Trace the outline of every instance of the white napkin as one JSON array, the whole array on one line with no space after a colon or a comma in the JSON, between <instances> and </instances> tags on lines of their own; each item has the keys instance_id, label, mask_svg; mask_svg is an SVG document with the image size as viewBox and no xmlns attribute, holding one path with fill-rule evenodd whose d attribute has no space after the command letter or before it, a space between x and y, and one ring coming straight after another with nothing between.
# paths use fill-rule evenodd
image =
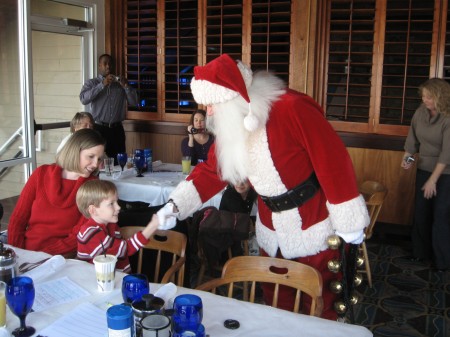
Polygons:
<instances>
[{"instance_id":1,"label":"white napkin","mask_svg":"<svg viewBox=\"0 0 450 337\"><path fill-rule=\"evenodd\" d=\"M58 270L64 265L66 261L64 257L61 255L55 255L41 265L23 274L32 278L34 282L37 282L42 279L54 273Z\"/></svg>"},{"instance_id":2,"label":"white napkin","mask_svg":"<svg viewBox=\"0 0 450 337\"><path fill-rule=\"evenodd\" d=\"M162 298L164 301L166 310L167 309L172 309L173 304L173 300L176 294L177 290L177 289L176 285L171 282L164 285L157 290L154 295L156 297Z\"/></svg>"}]
</instances>

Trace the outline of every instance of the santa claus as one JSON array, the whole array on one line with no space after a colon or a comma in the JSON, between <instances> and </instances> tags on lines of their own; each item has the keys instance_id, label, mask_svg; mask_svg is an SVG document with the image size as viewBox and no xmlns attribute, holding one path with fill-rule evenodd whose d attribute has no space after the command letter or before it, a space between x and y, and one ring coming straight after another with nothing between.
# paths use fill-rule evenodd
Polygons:
<instances>
[{"instance_id":1,"label":"santa claus","mask_svg":"<svg viewBox=\"0 0 450 337\"><path fill-rule=\"evenodd\" d=\"M308 96L287 88L283 81L269 72L263 71L253 73L250 68L224 54L204 66L195 67L191 87L195 101L207 107L207 129L216 136L215 144L211 147L207 161L197 166L184 182L179 184L170 196L173 206L169 204L160 211L160 219L169 216L174 205L178 210L177 217L181 220L193 214L205 202L225 187L227 183L236 184L248 179L258 194L258 215L256 223L256 236L262 255L292 259L313 266L321 272L323 280L324 318L337 319L333 305L336 295L329 290L328 284L338 276L327 268L328 261L339 258L339 252L328 248L327 237L336 233L349 243L360 243L363 238L363 231L369 222L366 205L359 193L351 160L343 143L326 119L320 106ZM279 307L291 310L294 297L289 289L284 289L279 300ZM268 304L272 290L264 286L264 298ZM305 311L309 310L308 303L303 303Z\"/></svg>"}]
</instances>

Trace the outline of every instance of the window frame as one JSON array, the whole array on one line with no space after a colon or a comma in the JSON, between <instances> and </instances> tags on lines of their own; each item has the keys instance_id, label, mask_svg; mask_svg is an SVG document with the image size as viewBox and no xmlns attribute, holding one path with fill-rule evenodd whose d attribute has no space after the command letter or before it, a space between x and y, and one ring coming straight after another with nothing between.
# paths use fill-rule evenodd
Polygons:
<instances>
[{"instance_id":1,"label":"window frame","mask_svg":"<svg viewBox=\"0 0 450 337\"><path fill-rule=\"evenodd\" d=\"M328 69L328 32L327 23L330 18L330 2L339 0L316 1L312 0L291 0L291 50L289 60L289 87L309 94L326 110L327 81L326 76ZM392 0L376 0L371 81L370 90L370 107L367 122L335 121L330 119L330 124L338 131L343 132L387 135L406 136L410 125L390 125L380 123L380 114L381 96L383 75L384 41L387 2ZM450 60L450 56L445 54L445 39L446 35L448 0L435 0L429 75L431 77L442 77L446 55ZM252 0L243 0L242 23L242 61L251 64L251 40ZM165 113L163 105L158 105L158 112L127 111L127 119L145 120L165 122L187 122L190 116L186 114ZM207 0L198 0L198 64L204 64L208 60L206 41ZM158 75L163 75L164 55L164 46L162 33L164 28L164 0L158 0L158 6ZM107 25L107 31L111 31L111 41L117 41L117 48L113 42L109 45L120 66L124 68L124 56L121 47L125 44L124 34L118 30L109 30ZM158 103L165 91L163 80L158 78ZM112 10L119 8L126 9L126 0L119 0L110 6ZM120 18L120 11L114 14L119 19L125 20L125 17ZM118 26L123 26L125 22L121 22Z\"/></svg>"},{"instance_id":2,"label":"window frame","mask_svg":"<svg viewBox=\"0 0 450 337\"><path fill-rule=\"evenodd\" d=\"M369 114L367 123L347 121L339 121L329 120L330 124L338 131L388 135L406 136L409 130L409 125L404 125L384 124L380 122L381 104L383 77L383 66L385 51L385 33L387 0L376 0L375 9L373 51ZM443 72L444 62L443 63L447 13L447 1L435 0L434 5L434 13L430 60L429 77L441 77ZM332 0L327 0L327 4L320 9L321 23L326 25L327 29L319 39L319 45L322 45L325 50L319 61L319 66L324 69L316 79L317 87L323 88L315 98L326 112L327 108L326 101L327 76L329 64L328 60L329 36L330 8Z\"/></svg>"}]
</instances>

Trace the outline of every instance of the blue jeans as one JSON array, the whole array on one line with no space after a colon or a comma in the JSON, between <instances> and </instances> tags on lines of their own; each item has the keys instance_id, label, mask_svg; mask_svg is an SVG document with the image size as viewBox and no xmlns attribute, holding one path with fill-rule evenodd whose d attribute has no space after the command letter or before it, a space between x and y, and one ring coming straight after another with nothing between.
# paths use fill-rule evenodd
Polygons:
<instances>
[{"instance_id":1,"label":"blue jeans","mask_svg":"<svg viewBox=\"0 0 450 337\"><path fill-rule=\"evenodd\" d=\"M432 173L417 169L415 189L415 204L414 219L412 231L413 252L415 257L427 260L433 260L436 268L441 269L450 269L450 250L448 247L450 240L450 175L446 174L441 175L436 185L437 195L430 199L424 199L424 193L421 189Z\"/></svg>"}]
</instances>

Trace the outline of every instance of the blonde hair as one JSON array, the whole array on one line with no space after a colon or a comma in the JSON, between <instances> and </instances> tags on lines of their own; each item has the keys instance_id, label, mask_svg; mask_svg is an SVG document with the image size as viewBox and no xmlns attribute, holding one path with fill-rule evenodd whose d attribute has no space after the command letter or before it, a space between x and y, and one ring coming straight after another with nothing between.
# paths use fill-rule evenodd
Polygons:
<instances>
[{"instance_id":1,"label":"blonde hair","mask_svg":"<svg viewBox=\"0 0 450 337\"><path fill-rule=\"evenodd\" d=\"M56 164L66 170L71 172L75 172L82 173L83 171L80 165L80 155L81 151L92 148L99 145L105 146L105 141L101 135L96 131L92 129L81 129L75 132L74 132L62 149L56 155Z\"/></svg>"},{"instance_id":2,"label":"blonde hair","mask_svg":"<svg viewBox=\"0 0 450 337\"><path fill-rule=\"evenodd\" d=\"M76 197L76 203L79 210L86 218L90 218L89 210L89 206L99 207L101 202L111 196L117 194L117 189L113 182L104 180L96 179L87 181L80 186L77 192Z\"/></svg>"},{"instance_id":3,"label":"blonde hair","mask_svg":"<svg viewBox=\"0 0 450 337\"><path fill-rule=\"evenodd\" d=\"M82 119L88 118L92 126L91 128L93 128L94 124L94 119L91 113L87 112L77 112L72 119L70 123L70 132L73 133L75 132L75 128L84 120Z\"/></svg>"},{"instance_id":4,"label":"blonde hair","mask_svg":"<svg viewBox=\"0 0 450 337\"><path fill-rule=\"evenodd\" d=\"M421 98L425 92L431 96L432 99L434 100L437 112L442 114L446 116L450 116L450 84L446 81L442 79L438 78L433 78L428 80L419 86L419 93Z\"/></svg>"}]
</instances>

